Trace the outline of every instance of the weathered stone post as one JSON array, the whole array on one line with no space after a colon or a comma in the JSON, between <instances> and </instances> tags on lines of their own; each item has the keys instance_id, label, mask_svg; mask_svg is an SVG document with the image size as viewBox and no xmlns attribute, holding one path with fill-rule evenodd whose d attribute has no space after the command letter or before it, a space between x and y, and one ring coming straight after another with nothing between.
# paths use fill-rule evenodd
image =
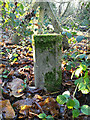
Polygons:
<instances>
[{"instance_id":1,"label":"weathered stone post","mask_svg":"<svg viewBox=\"0 0 90 120\"><path fill-rule=\"evenodd\" d=\"M34 65L35 81L35 87L41 88L45 88L49 91L55 91L59 89L62 81L61 64L61 59L62 55L61 51L62 43L62 35L58 34L42 34L38 35L33 35L33 39L34 47L33 45L34 53Z\"/></svg>"}]
</instances>

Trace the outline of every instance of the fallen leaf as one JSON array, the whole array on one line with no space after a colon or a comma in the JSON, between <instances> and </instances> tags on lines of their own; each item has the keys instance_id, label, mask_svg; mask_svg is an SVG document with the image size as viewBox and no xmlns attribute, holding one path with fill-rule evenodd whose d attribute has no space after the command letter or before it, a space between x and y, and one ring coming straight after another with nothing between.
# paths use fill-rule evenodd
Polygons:
<instances>
[{"instance_id":1,"label":"fallen leaf","mask_svg":"<svg viewBox=\"0 0 90 120\"><path fill-rule=\"evenodd\" d=\"M7 65L1 64L0 63L0 67L5 67Z\"/></svg>"},{"instance_id":2,"label":"fallen leaf","mask_svg":"<svg viewBox=\"0 0 90 120\"><path fill-rule=\"evenodd\" d=\"M20 108L18 109L23 108L24 108L25 105L31 107L34 101L32 100L34 99L27 98L26 99L20 100L19 100L13 104L13 107ZM25 106L25 108L26 108L26 107Z\"/></svg>"},{"instance_id":3,"label":"fallen leaf","mask_svg":"<svg viewBox=\"0 0 90 120\"><path fill-rule=\"evenodd\" d=\"M43 100L43 97L39 96L41 95L36 94L34 97L34 98L39 100Z\"/></svg>"},{"instance_id":4,"label":"fallen leaf","mask_svg":"<svg viewBox=\"0 0 90 120\"><path fill-rule=\"evenodd\" d=\"M14 118L15 117L15 113L11 105L9 100L0 100L0 110L1 110L3 115L5 119L9 119L9 120Z\"/></svg>"},{"instance_id":5,"label":"fallen leaf","mask_svg":"<svg viewBox=\"0 0 90 120\"><path fill-rule=\"evenodd\" d=\"M23 85L21 85L25 83L24 82L22 79L16 78L12 80L13 81L8 83L8 87L12 90L10 94L11 95L15 96L16 97L20 97L25 93L20 93L23 92L24 88L25 89ZM21 92L17 92L20 90ZM22 88L22 91L21 90Z\"/></svg>"}]
</instances>

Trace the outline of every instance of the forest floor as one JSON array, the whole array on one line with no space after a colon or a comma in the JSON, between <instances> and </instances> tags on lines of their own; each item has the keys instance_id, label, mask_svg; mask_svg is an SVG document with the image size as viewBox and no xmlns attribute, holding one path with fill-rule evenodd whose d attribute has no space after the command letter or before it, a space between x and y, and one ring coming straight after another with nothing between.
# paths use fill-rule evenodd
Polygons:
<instances>
[{"instance_id":1,"label":"forest floor","mask_svg":"<svg viewBox=\"0 0 90 120\"><path fill-rule=\"evenodd\" d=\"M29 42L28 41L24 44L13 45L9 43L6 43L3 39L0 43L0 48L1 46L0 53L1 57L0 60L0 84L1 88L0 93L0 108L2 111L0 115L1 120L8 119L12 120L10 119L16 120L20 119L21 120L39 120L38 116L40 113L44 113L47 115L52 115L54 119L55 120L73 120L71 110L66 110L68 109L64 106L66 105L59 105L56 101L56 97L64 92L69 90L72 96L75 89L75 85L74 82L77 78L76 79L75 75L71 81L71 77L72 71L70 71L66 70L64 65L65 63L66 62L62 62L62 84L60 90L55 92L50 93L50 92L39 89L34 87L34 73L33 69L34 65L33 58L33 53L32 44ZM77 91L75 96L79 101L81 105L87 104L90 105L90 98L89 94L83 94L79 91ZM83 41L79 43L74 46L71 43L70 47L72 47L78 51L82 54L87 52L87 44L86 40L81 40ZM89 120L90 118L90 117L80 113L80 115L74 120ZM64 55L65 52L66 51L62 51ZM73 54L71 51L70 54Z\"/></svg>"}]
</instances>

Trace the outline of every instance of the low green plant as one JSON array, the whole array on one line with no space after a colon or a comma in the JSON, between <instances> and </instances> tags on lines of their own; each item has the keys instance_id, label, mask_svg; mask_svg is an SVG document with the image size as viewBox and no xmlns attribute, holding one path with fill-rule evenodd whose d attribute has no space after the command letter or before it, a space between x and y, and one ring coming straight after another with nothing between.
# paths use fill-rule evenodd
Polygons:
<instances>
[{"instance_id":1,"label":"low green plant","mask_svg":"<svg viewBox=\"0 0 90 120\"><path fill-rule=\"evenodd\" d=\"M45 113L42 113L38 115L39 118L43 120L54 120L54 118L50 115L47 116Z\"/></svg>"},{"instance_id":2,"label":"low green plant","mask_svg":"<svg viewBox=\"0 0 90 120\"><path fill-rule=\"evenodd\" d=\"M70 97L70 93L69 91L65 91L62 95L58 95L56 99L56 101L60 104L64 104L68 107L67 108L72 110L72 114L73 118L77 118L79 116L80 112L81 112L86 115L90 115L90 106L86 105L82 105L81 107L79 102L75 97L75 95L77 90L82 92L82 94L88 94L90 91L90 79L88 67L90 66L90 63L88 59L87 60L87 55L84 53L80 54L80 52L76 49L70 48L70 50L69 50L65 53L63 57L63 61L65 61L65 66L64 66L67 71L73 70L72 71L71 79L74 77L72 76L76 76L76 79L74 83L76 86L75 90L73 94L73 98L71 95ZM67 35L65 36L67 36L69 40L67 41L71 44L72 42L76 45L84 39L88 39L86 37L82 36L77 36L75 39L74 37L71 41L72 33L64 32L62 33ZM73 52L72 54L70 53Z\"/></svg>"},{"instance_id":3,"label":"low green plant","mask_svg":"<svg viewBox=\"0 0 90 120\"><path fill-rule=\"evenodd\" d=\"M56 100L59 104L65 104L67 106L67 108L72 110L72 115L73 115L73 118L77 118L79 116L80 112L81 112L87 115L90 115L90 107L88 105L82 105L81 107L79 101L74 97L74 95L73 95L73 98L70 96L70 92L69 91L65 91L62 95L59 95L57 96ZM74 94L75 94L75 93Z\"/></svg>"}]
</instances>

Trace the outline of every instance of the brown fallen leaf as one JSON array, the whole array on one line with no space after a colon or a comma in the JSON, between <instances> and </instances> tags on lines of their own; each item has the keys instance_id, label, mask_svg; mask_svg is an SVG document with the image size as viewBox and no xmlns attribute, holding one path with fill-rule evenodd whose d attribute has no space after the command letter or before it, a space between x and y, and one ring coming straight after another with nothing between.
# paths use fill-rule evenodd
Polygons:
<instances>
[{"instance_id":1,"label":"brown fallen leaf","mask_svg":"<svg viewBox=\"0 0 90 120\"><path fill-rule=\"evenodd\" d=\"M11 70L8 74L7 76L13 76L14 74L14 70Z\"/></svg>"},{"instance_id":2,"label":"brown fallen leaf","mask_svg":"<svg viewBox=\"0 0 90 120\"><path fill-rule=\"evenodd\" d=\"M13 82L9 82L8 85L8 86L11 90L11 91L10 95L12 95L16 97L20 97L25 93L22 93L25 88L24 87L22 84L24 84L24 81L22 79L16 78L11 81ZM19 91L20 91L20 92L19 93Z\"/></svg>"},{"instance_id":3,"label":"brown fallen leaf","mask_svg":"<svg viewBox=\"0 0 90 120\"><path fill-rule=\"evenodd\" d=\"M19 109L23 110L29 107L31 107L34 102L33 99L27 98L26 99L20 100L19 100L13 104L13 107L17 107L15 108Z\"/></svg>"},{"instance_id":4,"label":"brown fallen leaf","mask_svg":"<svg viewBox=\"0 0 90 120\"><path fill-rule=\"evenodd\" d=\"M75 84L71 81L67 81L62 83L64 85L62 86L69 85L73 85Z\"/></svg>"},{"instance_id":5,"label":"brown fallen leaf","mask_svg":"<svg viewBox=\"0 0 90 120\"><path fill-rule=\"evenodd\" d=\"M49 113L50 113L54 116L59 116L60 115L58 110L60 109L55 99L51 97L46 98L43 102L39 102L39 104L42 108L43 110L48 112Z\"/></svg>"},{"instance_id":6,"label":"brown fallen leaf","mask_svg":"<svg viewBox=\"0 0 90 120\"><path fill-rule=\"evenodd\" d=\"M43 100L43 97L37 94L35 94L34 98L39 100Z\"/></svg>"},{"instance_id":7,"label":"brown fallen leaf","mask_svg":"<svg viewBox=\"0 0 90 120\"><path fill-rule=\"evenodd\" d=\"M0 63L0 67L5 67L7 65L1 64Z\"/></svg>"},{"instance_id":8,"label":"brown fallen leaf","mask_svg":"<svg viewBox=\"0 0 90 120\"><path fill-rule=\"evenodd\" d=\"M8 32L8 28L5 29L6 33Z\"/></svg>"},{"instance_id":9,"label":"brown fallen leaf","mask_svg":"<svg viewBox=\"0 0 90 120\"><path fill-rule=\"evenodd\" d=\"M1 110L3 115L5 119L13 119L15 117L15 113L11 105L9 100L0 100L0 110Z\"/></svg>"}]
</instances>

